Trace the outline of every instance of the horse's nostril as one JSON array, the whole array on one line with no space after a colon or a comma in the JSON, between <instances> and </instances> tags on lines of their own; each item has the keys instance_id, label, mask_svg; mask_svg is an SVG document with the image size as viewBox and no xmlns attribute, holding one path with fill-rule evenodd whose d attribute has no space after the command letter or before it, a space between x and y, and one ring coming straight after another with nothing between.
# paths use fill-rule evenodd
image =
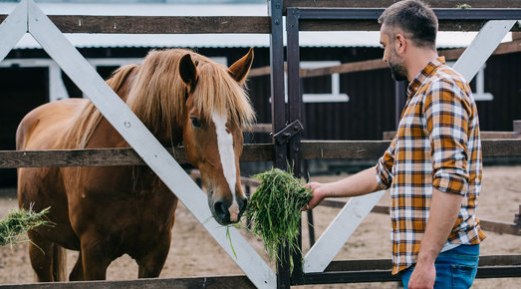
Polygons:
<instances>
[{"instance_id":1,"label":"horse's nostril","mask_svg":"<svg viewBox=\"0 0 521 289\"><path fill-rule=\"evenodd\" d=\"M247 207L247 204L248 202L247 198L245 198L240 200L239 201L239 208L241 213L244 212Z\"/></svg>"},{"instance_id":2,"label":"horse's nostril","mask_svg":"<svg viewBox=\"0 0 521 289\"><path fill-rule=\"evenodd\" d=\"M229 218L230 218L228 209L225 203L220 201L219 201L214 204L214 209L217 217L223 221L229 220Z\"/></svg>"}]
</instances>

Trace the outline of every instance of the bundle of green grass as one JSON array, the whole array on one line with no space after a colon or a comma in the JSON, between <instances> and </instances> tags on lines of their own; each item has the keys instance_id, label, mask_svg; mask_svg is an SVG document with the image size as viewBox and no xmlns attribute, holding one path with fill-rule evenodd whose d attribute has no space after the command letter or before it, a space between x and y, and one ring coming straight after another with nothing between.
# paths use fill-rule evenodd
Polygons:
<instances>
[{"instance_id":1,"label":"bundle of green grass","mask_svg":"<svg viewBox=\"0 0 521 289\"><path fill-rule=\"evenodd\" d=\"M12 245L20 241L20 235L30 230L40 226L48 224L49 222L45 220L44 216L47 214L50 208L47 208L39 212L35 212L32 210L24 210L26 209L15 210L11 212L5 217L0 220L0 246L8 245Z\"/></svg>"},{"instance_id":2,"label":"bundle of green grass","mask_svg":"<svg viewBox=\"0 0 521 289\"><path fill-rule=\"evenodd\" d=\"M278 260L282 260L278 254L280 245L285 245L289 247L291 255L299 250L298 239L302 209L309 201L312 195L310 191L306 188L303 180L295 178L291 173L278 169L273 169L253 176L260 181L260 185L250 199L248 209L246 215L251 221L252 225L251 230L253 234L263 239L264 243L264 247L271 261Z\"/></svg>"}]
</instances>

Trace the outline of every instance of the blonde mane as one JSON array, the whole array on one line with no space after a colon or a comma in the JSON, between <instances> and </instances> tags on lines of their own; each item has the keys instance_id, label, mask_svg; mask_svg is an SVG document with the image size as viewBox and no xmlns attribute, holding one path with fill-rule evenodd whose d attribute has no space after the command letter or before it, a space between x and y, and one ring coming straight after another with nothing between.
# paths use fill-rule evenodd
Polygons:
<instances>
[{"instance_id":1,"label":"blonde mane","mask_svg":"<svg viewBox=\"0 0 521 289\"><path fill-rule=\"evenodd\" d=\"M255 118L247 93L229 74L226 67L192 51L180 49L168 49L170 50L151 51L140 66L125 66L116 71L106 83L118 93L122 86L131 85L128 95L119 95L127 103L130 108L161 142L172 144L175 131L182 129L186 116L185 105L188 89L179 74L179 61L184 55L189 54L196 65L198 78L196 88L192 93L194 107L206 121L210 121L214 111L220 114L227 113L229 126L243 128L251 125ZM70 131L69 143L75 143L78 148L84 148L87 144L100 121L102 116L91 102L78 115L75 122ZM135 78L130 84L126 83L128 76L132 73L136 73Z\"/></svg>"}]
</instances>

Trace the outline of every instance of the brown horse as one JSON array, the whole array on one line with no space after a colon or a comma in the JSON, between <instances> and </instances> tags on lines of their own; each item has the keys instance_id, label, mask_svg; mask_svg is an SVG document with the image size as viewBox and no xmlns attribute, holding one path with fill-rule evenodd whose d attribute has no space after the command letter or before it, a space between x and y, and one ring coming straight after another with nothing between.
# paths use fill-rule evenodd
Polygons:
<instances>
[{"instance_id":1,"label":"brown horse","mask_svg":"<svg viewBox=\"0 0 521 289\"><path fill-rule=\"evenodd\" d=\"M175 211L178 200L147 166L111 166L107 167L22 168L18 170L18 198L20 207L38 210L51 206L49 218L55 225L29 231L31 262L39 281L57 281L65 278L64 249L79 250L79 258L69 276L69 280L84 280L105 279L107 266L118 257L126 253L137 261L139 268L139 278L159 277L169 249ZM237 223L246 206L246 199L241 189L239 163L243 142L242 130L253 121L254 114L243 86L253 59L252 50L228 68L188 50L174 49L150 52L141 65L132 65L119 68L107 82L164 146L184 145L189 162L201 171L203 183L207 191L209 206L216 220L222 224ZM17 132L17 150L29 150L128 147L127 143L99 112L88 99L67 99L43 105L33 110L22 120Z\"/></svg>"}]
</instances>

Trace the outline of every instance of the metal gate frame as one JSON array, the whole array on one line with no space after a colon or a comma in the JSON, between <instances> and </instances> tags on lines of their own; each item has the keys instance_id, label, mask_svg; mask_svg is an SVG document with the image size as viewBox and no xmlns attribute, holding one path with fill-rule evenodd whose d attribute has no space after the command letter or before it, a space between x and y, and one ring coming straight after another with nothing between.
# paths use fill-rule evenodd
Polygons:
<instances>
[{"instance_id":1,"label":"metal gate frame","mask_svg":"<svg viewBox=\"0 0 521 289\"><path fill-rule=\"evenodd\" d=\"M375 260L364 262L358 270L348 261L334 268L338 263L331 262L346 241L383 195L383 190L375 193L359 197L351 198L315 244L310 249L304 258L303 272L296 272L290 278L292 285L335 283L394 281L398 280L397 276L392 276L389 269L390 265L389 260ZM521 19L521 9L434 9L439 20L488 20L479 33L455 64L454 68L470 81L506 35L518 21L513 19ZM290 105L296 109L300 109L302 97L300 75L299 28L302 21L311 20L334 20L338 21L359 20L377 20L384 10L379 8L298 8L288 7L286 28L287 36L288 96ZM510 276L521 277L521 264L517 261L508 260L503 268L494 268L490 271L482 270L478 273L489 278L493 276Z\"/></svg>"}]
</instances>

